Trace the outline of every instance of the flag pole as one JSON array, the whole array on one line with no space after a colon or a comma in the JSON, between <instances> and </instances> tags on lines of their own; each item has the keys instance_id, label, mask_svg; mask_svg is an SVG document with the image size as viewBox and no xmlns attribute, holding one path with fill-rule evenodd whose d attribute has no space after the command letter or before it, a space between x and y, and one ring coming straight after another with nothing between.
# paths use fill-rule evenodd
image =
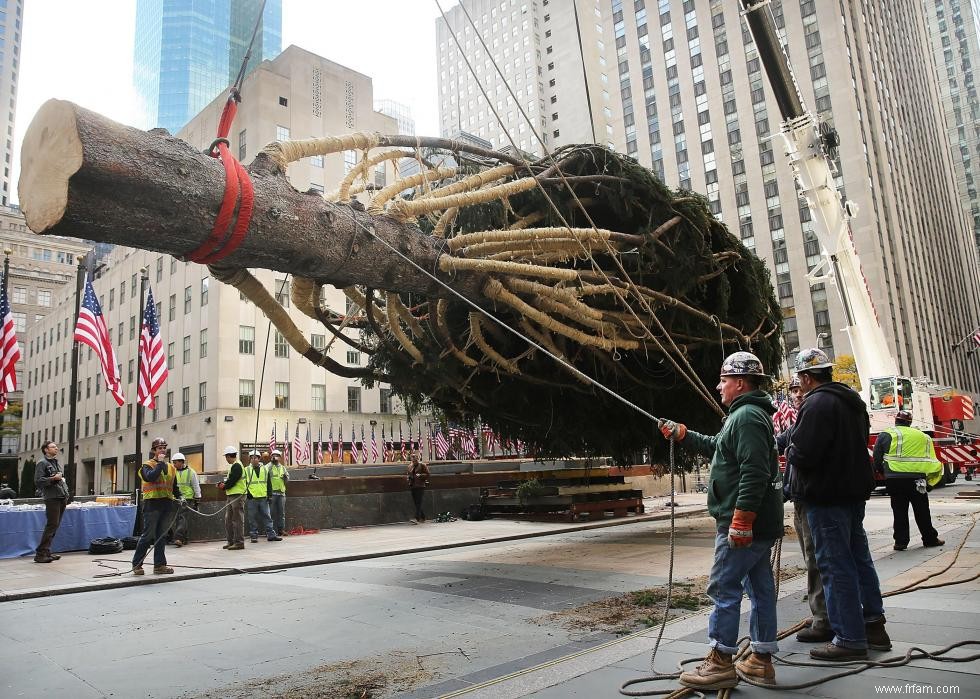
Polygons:
<instances>
[{"instance_id":1,"label":"flag pole","mask_svg":"<svg viewBox=\"0 0 980 699\"><path fill-rule=\"evenodd\" d=\"M79 480L75 465L76 421L78 397L78 355L79 351L78 342L72 338L71 363L71 378L69 390L69 409L67 459L66 470L73 469L75 495L79 494L78 489ZM76 285L74 323L77 328L82 294L88 270L88 258L91 252L80 258L76 272Z\"/></svg>"},{"instance_id":2,"label":"flag pole","mask_svg":"<svg viewBox=\"0 0 980 699\"><path fill-rule=\"evenodd\" d=\"M136 336L137 349L136 356L137 360L136 364L138 371L142 364L141 340L142 334L142 327L144 320L144 309L146 292L146 288L148 280L148 267L140 267L140 298L139 305L140 331ZM135 446L137 472L142 462L142 438L143 416L143 407L137 398L136 405L136 423Z\"/></svg>"}]
</instances>

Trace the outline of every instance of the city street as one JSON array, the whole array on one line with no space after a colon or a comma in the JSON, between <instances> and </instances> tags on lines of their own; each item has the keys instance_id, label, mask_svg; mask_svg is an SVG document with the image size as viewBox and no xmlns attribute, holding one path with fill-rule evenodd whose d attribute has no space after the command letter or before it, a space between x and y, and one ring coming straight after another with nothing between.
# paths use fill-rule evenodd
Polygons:
<instances>
[{"instance_id":1,"label":"city street","mask_svg":"<svg viewBox=\"0 0 980 699\"><path fill-rule=\"evenodd\" d=\"M268 572L35 598L2 603L3 696L129 697L382 696L437 697L451 692L477 696L617 696L620 682L647 673L655 627L642 636L625 634L638 628L591 627L571 611L585 604L665 583L668 553L667 523L647 521L536 538ZM935 524L948 540L941 552L913 547L899 555L891 551L889 501L878 496L870 501L867 524L885 588L925 575L924 569L907 572L937 555L936 564L947 561L977 509L976 502L953 500L956 486L932 495ZM968 636L980 626L976 581L925 598L943 602L934 612L919 611L914 622L891 612L888 626L896 642L917 640L937 647ZM696 579L707 572L711 558L711 520L700 517L677 520L675 579ZM671 671L680 651L694 655L703 649L705 608L693 603L688 618L667 626L671 644L657 663L660 671ZM947 676L967 694L980 690L980 662L941 667L917 662L931 682ZM780 627L792 625L803 615L801 577L783 583ZM975 532L949 577L963 577L980 566L980 536ZM402 531L416 533L484 523L449 523L385 527L394 545ZM801 559L794 538L787 538L782 560L784 570L795 576ZM923 625L936 614L954 619L947 633L929 634ZM840 681L841 689L820 696L860 696ZM872 680L866 674L848 681L866 688ZM180 564L180 553L171 553L171 563Z\"/></svg>"}]
</instances>

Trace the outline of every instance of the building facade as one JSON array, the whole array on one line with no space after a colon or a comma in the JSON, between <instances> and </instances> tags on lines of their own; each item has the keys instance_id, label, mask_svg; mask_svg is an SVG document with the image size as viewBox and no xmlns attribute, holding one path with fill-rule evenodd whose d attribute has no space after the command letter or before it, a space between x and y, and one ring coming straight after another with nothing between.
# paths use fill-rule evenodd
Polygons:
<instances>
[{"instance_id":1,"label":"building facade","mask_svg":"<svg viewBox=\"0 0 980 699\"><path fill-rule=\"evenodd\" d=\"M0 452L3 456L16 455L20 450L24 391L30 380L28 374L26 337L32 332L33 327L51 312L57 299L69 289L73 289L78 265L91 247L76 240L56 237L39 238L28 230L22 213L15 207L0 207L0 250L10 251L9 262L8 296L21 351L21 359L17 364L18 390L8 395L8 407L0 416L0 440Z\"/></svg>"},{"instance_id":2,"label":"building facade","mask_svg":"<svg viewBox=\"0 0 980 699\"><path fill-rule=\"evenodd\" d=\"M86 347L81 347L78 375L77 436L78 493L128 491L136 485L135 402L138 377L137 350L140 329L139 270L146 267L160 322L162 339L167 353L169 377L157 396L156 408L144 412L143 448L148 450L151 439L160 435L199 472L214 472L228 468L220 455L224 445L268 444L274 426L279 442L295 437L297 424L302 438L340 436L349 444L351 433L370 442L372 426L380 443L382 428L408 436L410 425L386 385L365 388L358 380L335 376L296 353L255 306L244 299L236 288L212 281L207 267L151 252L117 247L94 283L118 357L126 403L120 408L105 389L98 358ZM398 129L394 119L374 111L371 79L294 46L271 61L264 62L245 79L243 100L231 134L231 149L247 164L267 142L279 139L316 137L358 130L394 133ZM67 439L70 385L66 368L71 354L71 333L74 320L74 294L60 294L51 313L27 331L25 357L31 382L25 393L25 415L21 459L35 455L44 439ZM354 152L293 163L286 174L298 191L333 189L359 156ZM291 318L315 347L347 367L365 365L368 357L332 337L320 323L291 309ZM211 142L225 98L219 95L178 134L201 149ZM285 274L258 269L251 272L290 309L290 283ZM327 288L322 301L342 314L352 309L340 289ZM394 175L391 168L371 174L379 185ZM418 419L410 428L418 435Z\"/></svg>"},{"instance_id":3,"label":"building facade","mask_svg":"<svg viewBox=\"0 0 980 699\"><path fill-rule=\"evenodd\" d=\"M189 0L137 0L134 54L134 84L144 103L147 127L162 127L174 134L219 94L234 83L255 27L262 0L211 0L202 3ZM282 0L267 0L259 27L248 68L253 69L263 60L275 57L281 50Z\"/></svg>"},{"instance_id":4,"label":"building facade","mask_svg":"<svg viewBox=\"0 0 980 699\"><path fill-rule=\"evenodd\" d=\"M24 0L1 0L0 5L0 104L4 105L0 110L0 138L3 145L3 175L0 179L0 206L7 207L11 204L12 186L10 179L12 163L20 53L24 4Z\"/></svg>"},{"instance_id":5,"label":"building facade","mask_svg":"<svg viewBox=\"0 0 980 699\"><path fill-rule=\"evenodd\" d=\"M806 275L821 258L807 205L800 200L779 139L779 117L757 52L736 3L723 0L462 0L476 27L457 6L448 17L478 75L473 79L444 21L436 20L442 127L456 124L499 145L509 140L475 85L477 81L499 94L489 71L527 38L529 66L511 86L539 91L533 123L551 148L577 141L604 143L641 161L671 185L706 194L712 212L768 264L783 313L787 362L785 375L799 347L820 346L835 355L849 352L837 291L822 284L810 288ZM783 37L806 105L840 133L837 183L862 212L853 222L853 234L884 332L891 338L900 371L976 393L980 390L980 367L970 356L949 346L978 324L978 261L966 218L960 207L943 119L922 3L865 1L840 4L800 0L774 0L770 5ZM523 131L508 118L504 120L510 138L523 142ZM492 59L482 50L477 33L491 47ZM591 126L578 123L590 114Z\"/></svg>"},{"instance_id":6,"label":"building facade","mask_svg":"<svg viewBox=\"0 0 980 699\"><path fill-rule=\"evenodd\" d=\"M941 93L949 138L951 142L957 181L963 206L971 223L978 248L980 248L980 156L980 101L976 79L980 66L980 0L929 0L925 3L929 30L938 71L938 82Z\"/></svg>"}]
</instances>

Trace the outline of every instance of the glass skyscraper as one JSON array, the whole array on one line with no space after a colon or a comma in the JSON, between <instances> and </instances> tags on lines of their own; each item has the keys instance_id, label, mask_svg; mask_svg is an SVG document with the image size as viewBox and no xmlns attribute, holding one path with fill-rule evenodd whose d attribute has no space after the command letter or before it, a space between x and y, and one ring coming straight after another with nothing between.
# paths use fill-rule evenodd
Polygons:
<instances>
[{"instance_id":1,"label":"glass skyscraper","mask_svg":"<svg viewBox=\"0 0 980 699\"><path fill-rule=\"evenodd\" d=\"M249 43L262 0L138 0L134 56L134 81L137 92L143 99L147 126L165 128L174 134L212 100L235 81ZM273 58L281 52L282 0L267 0L250 59L249 70L263 60Z\"/></svg>"}]
</instances>

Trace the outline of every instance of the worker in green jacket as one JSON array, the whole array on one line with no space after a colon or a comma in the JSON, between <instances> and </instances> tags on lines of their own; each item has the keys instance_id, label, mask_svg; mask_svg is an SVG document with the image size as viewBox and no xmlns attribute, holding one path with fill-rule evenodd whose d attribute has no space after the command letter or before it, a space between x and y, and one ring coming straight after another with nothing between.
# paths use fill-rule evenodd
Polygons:
<instances>
[{"instance_id":1,"label":"worker in green jacket","mask_svg":"<svg viewBox=\"0 0 980 699\"><path fill-rule=\"evenodd\" d=\"M698 669L681 673L680 684L703 691L736 687L740 675L756 682L771 684L776 679L770 655L778 650L775 585L769 556L775 541L783 535L783 501L772 418L775 409L769 396L761 390L768 378L759 359L750 352L736 352L724 360L717 389L729 413L720 433L714 436L700 434L679 423L662 420L660 428L664 436L712 459L708 491L708 509L717 526L714 560L707 591L715 606L709 618L708 632L711 650ZM733 664L732 656L738 649L740 609L743 593L747 593L751 603L750 628L750 654Z\"/></svg>"},{"instance_id":2,"label":"worker in green jacket","mask_svg":"<svg viewBox=\"0 0 980 699\"><path fill-rule=\"evenodd\" d=\"M873 457L874 469L884 476L893 514L894 551L906 550L910 540L908 509L911 505L924 547L936 547L944 545L932 523L928 500L927 489L938 484L943 478L944 470L941 462L937 459L933 442L927 434L911 426L913 418L911 412L899 411L895 417L895 426L880 433L876 439Z\"/></svg>"}]
</instances>

